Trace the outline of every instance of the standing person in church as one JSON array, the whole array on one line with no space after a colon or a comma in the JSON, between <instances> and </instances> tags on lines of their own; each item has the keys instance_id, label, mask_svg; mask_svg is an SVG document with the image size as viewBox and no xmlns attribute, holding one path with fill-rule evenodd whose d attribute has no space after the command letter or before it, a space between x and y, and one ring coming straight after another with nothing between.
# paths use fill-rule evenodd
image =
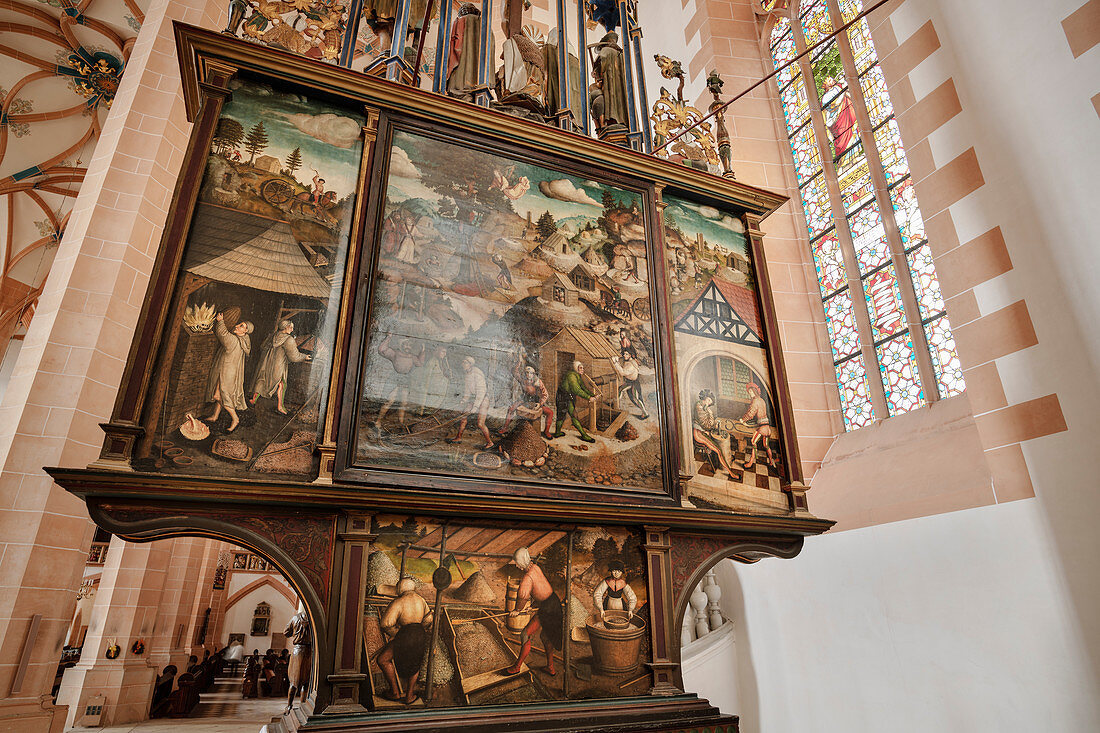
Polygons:
<instances>
[{"instance_id":1,"label":"standing person in church","mask_svg":"<svg viewBox=\"0 0 1100 733\"><path fill-rule=\"evenodd\" d=\"M557 674L554 664L554 651L562 647L563 635L563 607L561 599L553 589L542 570L533 560L527 547L520 547L515 551L512 561L524 574L517 591L516 608L508 614L514 617L522 614L530 607L538 609L524 629L521 636L522 644L519 657L514 665L506 670L506 674L518 674L532 649L534 635L539 635L543 643L547 662L546 671L552 676Z\"/></svg>"},{"instance_id":2,"label":"standing person in church","mask_svg":"<svg viewBox=\"0 0 1100 733\"><path fill-rule=\"evenodd\" d=\"M286 415L285 402L289 364L310 361L312 357L299 351L296 340L293 336L294 324L289 320L282 320L275 332L264 341L259 365L253 382L252 395L249 401L253 406L259 397L276 397L276 412Z\"/></svg>"},{"instance_id":3,"label":"standing person in church","mask_svg":"<svg viewBox=\"0 0 1100 733\"><path fill-rule=\"evenodd\" d=\"M595 608L599 613L601 621L606 620L607 616L606 612L612 610L626 611L628 620L633 617L637 604L637 596L624 577L625 567L623 561L615 559L608 562L608 574L593 591L593 599Z\"/></svg>"},{"instance_id":4,"label":"standing person in church","mask_svg":"<svg viewBox=\"0 0 1100 733\"><path fill-rule=\"evenodd\" d=\"M226 432L233 432L239 424L238 411L243 411L248 409L244 387L245 362L251 351L251 342L250 335L255 329L250 321L242 321L235 324L231 331L225 326L223 313L217 313L215 325L215 334L221 345L215 357L207 384L206 401L215 403L214 413L205 421L214 423L220 417L223 407L232 420Z\"/></svg>"},{"instance_id":5,"label":"standing person in church","mask_svg":"<svg viewBox=\"0 0 1100 733\"><path fill-rule=\"evenodd\" d=\"M405 684L404 704L412 704L416 698L416 687L421 667L430 639L429 629L433 621L433 614L424 598L417 592L414 580L406 576L397 583L398 597L391 602L384 612L380 620L382 630L389 640L376 658L389 684L388 700L400 701L401 682Z\"/></svg>"}]
</instances>

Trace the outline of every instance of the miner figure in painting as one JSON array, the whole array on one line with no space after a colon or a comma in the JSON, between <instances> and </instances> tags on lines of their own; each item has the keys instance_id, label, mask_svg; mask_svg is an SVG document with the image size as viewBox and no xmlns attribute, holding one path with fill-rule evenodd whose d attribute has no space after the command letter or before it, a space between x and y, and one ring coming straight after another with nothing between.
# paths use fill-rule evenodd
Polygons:
<instances>
[{"instance_id":1,"label":"miner figure in painting","mask_svg":"<svg viewBox=\"0 0 1100 733\"><path fill-rule=\"evenodd\" d=\"M577 397L588 399L594 406L597 400L597 396L587 389L584 382L584 365L579 361L575 361L572 369L563 376L557 390L555 400L556 412L555 429L552 437L557 438L566 435L561 429L566 413L583 441L590 443L596 442L577 418L575 412L575 405Z\"/></svg>"},{"instance_id":2,"label":"miner figure in painting","mask_svg":"<svg viewBox=\"0 0 1100 733\"><path fill-rule=\"evenodd\" d=\"M381 619L381 629L389 639L377 659L389 685L389 692L384 696L391 700L412 704L416 699L415 691L420 671L429 642L429 628L433 621L433 614L427 603L416 590L416 582L410 577L404 577L398 583L396 588L398 595L387 607ZM401 683L404 683L404 698L401 697Z\"/></svg>"},{"instance_id":3,"label":"miner figure in painting","mask_svg":"<svg viewBox=\"0 0 1100 733\"><path fill-rule=\"evenodd\" d=\"M251 344L250 335L254 329L253 324L247 320L235 323L231 331L225 326L223 313L216 315L215 333L220 343L208 380L206 399L215 403L215 410L206 422L214 422L220 417L223 407L232 420L226 432L234 431L239 423L238 411L247 410L244 388L245 361L251 352Z\"/></svg>"},{"instance_id":4,"label":"miner figure in painting","mask_svg":"<svg viewBox=\"0 0 1100 733\"><path fill-rule=\"evenodd\" d=\"M484 372L476 366L475 360L471 355L462 360L462 368L465 374L464 389L460 404L461 417L456 435L445 440L449 443L456 443L461 440L470 418L475 418L478 430L486 440L485 449L490 450L494 445L486 424L487 416L490 404L487 381Z\"/></svg>"},{"instance_id":5,"label":"miner figure in painting","mask_svg":"<svg viewBox=\"0 0 1100 733\"><path fill-rule=\"evenodd\" d=\"M621 560L611 560L608 564L608 574L595 589L593 593L594 606L602 621L607 619L607 611L626 611L628 619L633 617L637 602L637 596L624 577L625 565Z\"/></svg>"},{"instance_id":6,"label":"miner figure in painting","mask_svg":"<svg viewBox=\"0 0 1100 733\"><path fill-rule=\"evenodd\" d=\"M776 464L770 444L772 432L766 404L761 394L760 388L755 382L750 382L745 386L751 397L749 407L738 422L748 425L751 421L755 421L755 429L751 439L751 445L748 459L744 465L746 469L755 466L757 445L762 440L769 466L774 468Z\"/></svg>"},{"instance_id":7,"label":"miner figure in painting","mask_svg":"<svg viewBox=\"0 0 1100 733\"><path fill-rule=\"evenodd\" d=\"M518 674L532 649L533 637L539 634L543 643L547 662L546 671L551 675L555 675L554 652L562 646L563 613L562 602L551 586L542 570L532 559L528 547L520 547L514 553L513 562L524 574L518 589L515 609L510 612L510 616L521 616L531 607L538 609L522 632L522 644L519 656L515 664L507 670L507 674Z\"/></svg>"},{"instance_id":8,"label":"miner figure in painting","mask_svg":"<svg viewBox=\"0 0 1100 733\"><path fill-rule=\"evenodd\" d=\"M274 397L276 401L276 410L283 415L288 414L284 404L289 364L309 361L311 356L299 352L293 333L294 327L293 321L283 320L276 331L265 340L259 366L253 384L252 395L249 401L253 406L259 397Z\"/></svg>"}]
</instances>

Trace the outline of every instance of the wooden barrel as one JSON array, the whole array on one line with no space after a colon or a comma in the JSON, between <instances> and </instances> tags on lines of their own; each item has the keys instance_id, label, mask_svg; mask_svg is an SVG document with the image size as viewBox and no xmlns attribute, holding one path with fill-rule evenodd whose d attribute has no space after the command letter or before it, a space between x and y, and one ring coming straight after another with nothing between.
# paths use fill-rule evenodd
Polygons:
<instances>
[{"instance_id":1,"label":"wooden barrel","mask_svg":"<svg viewBox=\"0 0 1100 733\"><path fill-rule=\"evenodd\" d=\"M508 629L514 631L521 631L526 627L530 620L531 616L531 612L527 612L516 616L510 616L505 617L505 624ZM509 612L515 609L517 605L518 591L518 583L509 580L506 587L505 610Z\"/></svg>"},{"instance_id":2,"label":"wooden barrel","mask_svg":"<svg viewBox=\"0 0 1100 733\"><path fill-rule=\"evenodd\" d=\"M628 621L628 626L620 629L610 628L604 623L597 620L587 622L587 628L592 650L594 666L598 671L609 674L624 674L634 671L639 665L642 640L646 630L643 622L637 617L630 619L625 611L608 611L608 616L618 621Z\"/></svg>"}]
</instances>

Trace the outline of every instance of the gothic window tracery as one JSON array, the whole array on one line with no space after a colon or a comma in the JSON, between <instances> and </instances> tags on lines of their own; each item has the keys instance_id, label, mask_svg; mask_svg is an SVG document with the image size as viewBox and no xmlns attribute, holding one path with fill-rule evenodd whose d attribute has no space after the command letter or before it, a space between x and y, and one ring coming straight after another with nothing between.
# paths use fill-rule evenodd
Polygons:
<instances>
[{"instance_id":1,"label":"gothic window tracery","mask_svg":"<svg viewBox=\"0 0 1100 733\"><path fill-rule=\"evenodd\" d=\"M924 403L962 393L965 386L898 126L866 18L851 23L864 8L860 0L804 0L775 7L777 18L768 39L784 114L829 334L846 431L866 426L875 420L913 410ZM831 34L850 22L848 29L829 41ZM810 53L782 69L808 48Z\"/></svg>"}]
</instances>

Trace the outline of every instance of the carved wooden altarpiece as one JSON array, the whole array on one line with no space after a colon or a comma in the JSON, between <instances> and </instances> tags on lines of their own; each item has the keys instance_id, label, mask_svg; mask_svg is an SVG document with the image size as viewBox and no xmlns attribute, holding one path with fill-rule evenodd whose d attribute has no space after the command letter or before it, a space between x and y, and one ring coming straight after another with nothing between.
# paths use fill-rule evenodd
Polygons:
<instances>
[{"instance_id":1,"label":"carved wooden altarpiece","mask_svg":"<svg viewBox=\"0 0 1100 733\"><path fill-rule=\"evenodd\" d=\"M58 483L84 499L97 524L133 542L187 534L222 538L265 556L287 577L308 608L315 632L312 695L296 716L312 730L736 730L736 720L681 689L679 631L687 596L708 566L727 556L745 562L797 555L804 539L832 526L808 512L759 223L786 200L776 194L560 130L209 31L177 24L176 39L192 135L101 457L87 469L50 468ZM432 619L387 644L386 611L401 593L432 610ZM378 658L393 648L399 676L416 684L416 703L394 701Z\"/></svg>"}]
</instances>

